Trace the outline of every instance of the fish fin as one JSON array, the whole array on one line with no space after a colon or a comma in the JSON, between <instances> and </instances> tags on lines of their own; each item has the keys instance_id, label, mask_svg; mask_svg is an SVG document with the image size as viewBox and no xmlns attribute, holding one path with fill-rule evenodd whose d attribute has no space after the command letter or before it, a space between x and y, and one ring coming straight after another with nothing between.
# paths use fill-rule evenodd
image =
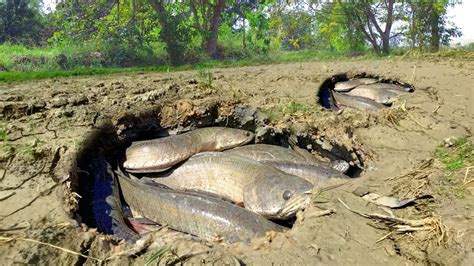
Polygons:
<instances>
[{"instance_id":1,"label":"fish fin","mask_svg":"<svg viewBox=\"0 0 474 266\"><path fill-rule=\"evenodd\" d=\"M119 188L117 181L111 167L105 159L99 156L91 161L91 173L94 173L93 203L92 207L95 221L99 231L103 233L112 235L115 239L120 240L124 239L130 242L134 242L139 239L139 236L125 224Z\"/></svg>"}]
</instances>

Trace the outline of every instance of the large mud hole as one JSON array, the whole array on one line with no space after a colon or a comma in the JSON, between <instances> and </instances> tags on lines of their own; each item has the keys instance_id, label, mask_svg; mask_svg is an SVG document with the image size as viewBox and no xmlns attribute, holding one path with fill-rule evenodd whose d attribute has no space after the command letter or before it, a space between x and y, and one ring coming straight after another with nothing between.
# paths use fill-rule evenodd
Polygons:
<instances>
[{"instance_id":1,"label":"large mud hole","mask_svg":"<svg viewBox=\"0 0 474 266\"><path fill-rule=\"evenodd\" d=\"M324 80L317 89L316 93L317 99L317 103L327 109L336 110L340 108L334 106L334 102L336 102L333 95L335 91L335 85L340 82L344 82L356 79L372 79L377 80L377 83L390 84L401 86L405 88L409 94L415 91L414 86L406 82L399 80L387 78L379 75L369 73L361 72L349 72L347 73L342 73L333 75ZM392 107L392 102L384 104L388 107Z\"/></svg>"},{"instance_id":2,"label":"large mud hole","mask_svg":"<svg viewBox=\"0 0 474 266\"><path fill-rule=\"evenodd\" d=\"M187 108L189 112L183 112L169 116L170 107L180 109L184 103L179 101L171 104L165 104L139 114L123 114L112 118L98 127L85 138L83 147L76 153L70 172L70 178L71 182L66 200L66 208L73 219L77 221L79 226L85 228L97 228L97 222L94 218L94 197L92 192L96 182L91 165L91 160L99 156L104 157L113 168L117 168L124 156L126 148L134 141L158 138L186 132L200 127L219 126L236 128L248 130L255 133L254 143L263 143L288 147L290 138L296 139L299 147L306 149L316 156L328 161L343 160L350 164L348 175L356 178L364 168L364 153L356 144L349 141L347 136L352 136L350 132L340 138L330 139L325 133L310 125L302 129L298 126L278 127L272 124L266 116L254 107L227 103L208 102L201 105ZM291 228L295 219L278 222L287 227ZM110 233L103 230L104 234Z\"/></svg>"}]
</instances>

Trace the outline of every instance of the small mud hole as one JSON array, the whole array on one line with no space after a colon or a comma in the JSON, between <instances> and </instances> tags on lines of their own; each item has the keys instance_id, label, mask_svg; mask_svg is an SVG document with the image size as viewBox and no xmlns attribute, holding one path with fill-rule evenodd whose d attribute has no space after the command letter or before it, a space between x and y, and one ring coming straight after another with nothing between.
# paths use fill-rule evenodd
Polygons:
<instances>
[{"instance_id":1,"label":"small mud hole","mask_svg":"<svg viewBox=\"0 0 474 266\"><path fill-rule=\"evenodd\" d=\"M300 131L291 130L292 125L276 126L262 113L253 107L231 103L203 102L198 105L184 102L165 103L149 111L137 114L130 113L118 115L111 118L109 123L103 124L86 137L83 147L78 151L70 172L70 179L71 183L67 205L70 215L82 226L86 228L98 228L101 233L108 234L114 233L116 239L127 238L106 229L113 226L117 222L112 219L97 219L97 212L113 213L110 202L114 198L119 198L122 205L121 214L129 212L121 195L115 195L110 183L110 178L101 173L107 173L106 167L97 163L98 158L104 158L114 171L119 169L123 162L125 151L134 141L154 139L187 132L199 128L215 126L242 129L255 133L255 139L249 144L262 143L286 147L296 143L298 148L301 148L324 160L328 163L344 161L350 166L346 174L357 177L364 167L364 152L346 136L332 139L323 132L310 126ZM281 220L277 223L291 229L297 218L292 217L286 220ZM104 196L97 198L98 190Z\"/></svg>"},{"instance_id":2,"label":"small mud hole","mask_svg":"<svg viewBox=\"0 0 474 266\"><path fill-rule=\"evenodd\" d=\"M334 75L323 81L317 91L318 103L327 109L337 111L344 107L348 107L368 111L374 111L391 106L401 96L414 92L413 85L397 80L385 78L377 75L362 73L344 73Z\"/></svg>"}]
</instances>

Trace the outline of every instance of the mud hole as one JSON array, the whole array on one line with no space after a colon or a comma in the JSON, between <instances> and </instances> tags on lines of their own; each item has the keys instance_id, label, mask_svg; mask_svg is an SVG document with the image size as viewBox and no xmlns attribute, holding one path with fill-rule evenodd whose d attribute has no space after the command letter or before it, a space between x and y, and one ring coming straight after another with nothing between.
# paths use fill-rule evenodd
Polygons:
<instances>
[{"instance_id":1,"label":"mud hole","mask_svg":"<svg viewBox=\"0 0 474 266\"><path fill-rule=\"evenodd\" d=\"M205 102L196 107L200 112L194 111L189 103L178 102L174 104L173 110L183 113L183 119L174 126L169 128L162 126L161 121L169 120L169 112L165 111L167 106L158 106L149 111L136 115L126 114L112 123L102 125L95 131L85 138L86 145L77 153L75 161L70 172L71 191L68 197L81 196L73 201L79 203L69 207L73 210L70 214L78 223L88 227L97 228L97 224L94 220L92 211L94 202L92 193L95 182L93 173L98 170L90 167L91 159L100 156L105 158L116 169L116 165L124 160L125 149L130 146L132 141L146 140L169 136L173 134L181 134L200 127L217 126L244 129L256 134L255 143L264 143L286 147L290 147L289 140L291 138L302 144L304 148L322 158L322 154L327 154L326 160L344 160L350 164L348 172L350 176L358 175L362 171L363 161L363 151L355 148L355 143L341 143L337 140L327 140L319 136L316 129L307 124L298 124L296 129L292 127L276 128L270 124L267 116L253 107L246 105L233 105L229 103ZM291 219L284 221L274 221L290 228L294 225L295 219Z\"/></svg>"},{"instance_id":2,"label":"mud hole","mask_svg":"<svg viewBox=\"0 0 474 266\"><path fill-rule=\"evenodd\" d=\"M99 264L102 259L111 264L143 264L161 248L169 248L159 263L232 264L394 264L470 264L474 258L473 193L472 182L463 188L447 181L446 172L433 153L448 136L465 136L472 141L472 127L474 120L472 83L474 66L470 61L423 62L379 60L378 61L322 62L260 66L230 69L211 69L213 84L200 80L196 71L60 79L18 84L1 85L0 98L2 148L0 159L0 198L2 206L0 213L0 257L7 263L76 264ZM179 133L212 125L243 128L256 132L256 142L288 146L288 137L297 136L299 146L326 160L342 159L351 163L356 178L342 187L314 195L315 201L298 217L289 233L270 235L249 243L227 244L203 241L165 228L144 238L135 246L117 242L97 231L87 214L87 175L83 171L90 154L119 154L130 141ZM371 114L353 110L336 113L327 111L316 103L315 93L320 84L335 73L360 73L376 73L388 80L404 80L416 87L415 93L400 99L390 109ZM356 212L390 214L353 193L362 189L384 195L405 198L428 194L433 197L417 200L413 205L389 211L397 217L410 220L433 219L433 230L398 232L383 222L361 216L345 208L341 201ZM473 171L462 170L449 176L449 180L471 178ZM322 210L335 210L331 215L319 216ZM69 251L82 253L88 257L81 257Z\"/></svg>"}]
</instances>

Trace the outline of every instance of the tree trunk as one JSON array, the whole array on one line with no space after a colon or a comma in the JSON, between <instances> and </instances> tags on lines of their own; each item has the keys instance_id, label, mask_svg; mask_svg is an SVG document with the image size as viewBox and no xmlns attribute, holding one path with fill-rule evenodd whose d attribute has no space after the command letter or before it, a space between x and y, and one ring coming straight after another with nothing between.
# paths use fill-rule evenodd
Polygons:
<instances>
[{"instance_id":1,"label":"tree trunk","mask_svg":"<svg viewBox=\"0 0 474 266\"><path fill-rule=\"evenodd\" d=\"M430 43L431 45L431 51L433 52L437 52L439 51L440 43L439 23L440 16L438 10L437 10L433 8L431 15L430 22L431 20L431 39Z\"/></svg>"},{"instance_id":2,"label":"tree trunk","mask_svg":"<svg viewBox=\"0 0 474 266\"><path fill-rule=\"evenodd\" d=\"M417 11L414 3L410 3L411 17L411 22L410 27L411 27L410 31L411 39L411 48L415 48L416 46L416 26L417 28L416 21L417 15L416 13Z\"/></svg>"},{"instance_id":3,"label":"tree trunk","mask_svg":"<svg viewBox=\"0 0 474 266\"><path fill-rule=\"evenodd\" d=\"M386 55L390 53L390 35L388 34L383 34L382 36L381 34L382 48L382 53Z\"/></svg>"},{"instance_id":4,"label":"tree trunk","mask_svg":"<svg viewBox=\"0 0 474 266\"><path fill-rule=\"evenodd\" d=\"M393 21L394 4L394 0L385 0L387 11L387 15L385 23L385 27L384 31L379 24L372 9L369 1L365 2L366 15L368 19L375 28L379 35L381 39L382 45L382 50L381 50L383 54L388 54L390 51L390 41L391 29ZM369 28L370 30L370 23Z\"/></svg>"},{"instance_id":5,"label":"tree trunk","mask_svg":"<svg viewBox=\"0 0 474 266\"><path fill-rule=\"evenodd\" d=\"M206 48L208 55L212 58L217 58L219 57L218 48L217 50L218 38L218 33L219 25L221 14L224 8L226 0L217 0L217 1L213 9L213 13L209 24L209 29L206 35L205 41L206 43Z\"/></svg>"}]
</instances>

